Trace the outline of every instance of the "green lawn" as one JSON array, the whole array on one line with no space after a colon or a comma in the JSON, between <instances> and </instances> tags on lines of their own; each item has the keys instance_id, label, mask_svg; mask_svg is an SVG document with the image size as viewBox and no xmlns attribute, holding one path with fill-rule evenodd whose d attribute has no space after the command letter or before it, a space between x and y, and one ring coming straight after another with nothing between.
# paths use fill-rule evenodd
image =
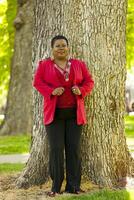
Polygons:
<instances>
[{"instance_id":1,"label":"green lawn","mask_svg":"<svg viewBox=\"0 0 134 200\"><path fill-rule=\"evenodd\" d=\"M12 173L19 172L24 168L25 164L17 163L12 164L8 163L2 163L4 164L0 164L0 174L3 174L8 173L6 174L10 173L11 174Z\"/></svg>"},{"instance_id":2,"label":"green lawn","mask_svg":"<svg viewBox=\"0 0 134 200\"><path fill-rule=\"evenodd\" d=\"M12 154L23 153L27 153L29 151L30 143L30 135L19 135L17 136L0 136L0 154Z\"/></svg>"},{"instance_id":3,"label":"green lawn","mask_svg":"<svg viewBox=\"0 0 134 200\"><path fill-rule=\"evenodd\" d=\"M130 190L129 191L123 190L115 190L117 191L111 190L101 190L103 191L94 192L84 195L78 196L74 195L66 196L62 197L62 194L61 196L56 198L56 200L134 200L134 191Z\"/></svg>"}]
</instances>

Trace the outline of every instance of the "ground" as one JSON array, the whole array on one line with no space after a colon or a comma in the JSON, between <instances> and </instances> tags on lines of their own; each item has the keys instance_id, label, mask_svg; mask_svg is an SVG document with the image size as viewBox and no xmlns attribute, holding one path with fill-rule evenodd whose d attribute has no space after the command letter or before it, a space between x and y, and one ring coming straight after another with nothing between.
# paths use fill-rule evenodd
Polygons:
<instances>
[{"instance_id":1,"label":"ground","mask_svg":"<svg viewBox=\"0 0 134 200\"><path fill-rule=\"evenodd\" d=\"M16 179L20 174L20 172L18 173L10 174L6 174L0 175L0 200L45 200L52 199L47 196L47 192L50 191L51 181L48 181L47 183L40 186L35 186L28 189L16 189L14 183ZM83 188L86 192L87 193L93 193L93 192L101 190L103 188L100 188L96 185L89 181L86 181L82 179L82 190ZM134 179L129 179L128 184L129 189L134 189ZM124 180L120 183L121 189L123 185L126 184L126 180ZM61 191L63 191L65 186L65 182L63 182L63 185ZM63 193L62 197L63 196L67 196L71 194L69 194ZM57 196L56 200L59 198ZM54 197L53 199L55 199Z\"/></svg>"},{"instance_id":2,"label":"ground","mask_svg":"<svg viewBox=\"0 0 134 200\"><path fill-rule=\"evenodd\" d=\"M4 174L0 176L0 200L45 200L52 199L47 196L47 192L50 191L50 187L51 183L49 180L47 183L40 186L35 186L28 189L16 189L14 183L16 179L19 175L19 173L16 173L11 175L9 174ZM87 193L92 192L100 189L99 188L99 187L88 181L82 181L82 188L83 190L83 187L86 192ZM63 181L63 185L61 191L65 190L64 189L65 184ZM71 194L63 194L64 196L67 195L67 196Z\"/></svg>"}]
</instances>

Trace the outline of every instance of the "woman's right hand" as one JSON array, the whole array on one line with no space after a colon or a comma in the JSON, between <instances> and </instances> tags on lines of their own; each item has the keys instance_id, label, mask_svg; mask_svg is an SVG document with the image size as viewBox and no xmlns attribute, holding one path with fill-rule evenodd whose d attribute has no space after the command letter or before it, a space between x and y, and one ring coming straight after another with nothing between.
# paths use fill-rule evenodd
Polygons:
<instances>
[{"instance_id":1,"label":"woman's right hand","mask_svg":"<svg viewBox=\"0 0 134 200\"><path fill-rule=\"evenodd\" d=\"M57 87L59 88L55 88L52 93L52 95L54 95L55 97L55 95L59 96L62 95L65 89L62 87Z\"/></svg>"}]
</instances>

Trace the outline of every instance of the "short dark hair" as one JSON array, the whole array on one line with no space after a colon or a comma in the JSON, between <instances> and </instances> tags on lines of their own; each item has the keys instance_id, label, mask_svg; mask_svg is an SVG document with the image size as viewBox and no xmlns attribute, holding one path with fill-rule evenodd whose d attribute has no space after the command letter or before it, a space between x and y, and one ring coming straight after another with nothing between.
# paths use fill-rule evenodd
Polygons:
<instances>
[{"instance_id":1,"label":"short dark hair","mask_svg":"<svg viewBox=\"0 0 134 200\"><path fill-rule=\"evenodd\" d=\"M58 36L53 37L51 41L51 47L53 48L55 41L60 39L64 39L66 42L68 47L69 42L68 44L68 40L65 36L61 35L56 35Z\"/></svg>"}]
</instances>

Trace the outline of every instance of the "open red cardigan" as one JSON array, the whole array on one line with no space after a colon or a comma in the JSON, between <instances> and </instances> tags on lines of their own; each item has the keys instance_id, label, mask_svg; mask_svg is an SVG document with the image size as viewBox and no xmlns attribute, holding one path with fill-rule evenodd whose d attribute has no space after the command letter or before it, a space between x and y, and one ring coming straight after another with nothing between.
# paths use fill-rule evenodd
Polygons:
<instances>
[{"instance_id":1,"label":"open red cardigan","mask_svg":"<svg viewBox=\"0 0 134 200\"><path fill-rule=\"evenodd\" d=\"M61 83L60 83L56 74L55 68L53 64L53 62L50 58L40 61L39 62L37 69L34 76L33 85L41 94L44 98L44 123L45 125L49 124L53 121L54 117L55 109L56 108L57 96L52 96L52 91L57 87L62 87ZM90 93L94 86L94 82L90 73L87 68L86 64L82 61L77 59L70 59L71 65L74 71L74 77L73 86L76 85L78 86L81 92L81 95L76 95L77 101L77 123L78 125L82 124L86 124L86 115L84 105L84 97Z\"/></svg>"}]
</instances>

